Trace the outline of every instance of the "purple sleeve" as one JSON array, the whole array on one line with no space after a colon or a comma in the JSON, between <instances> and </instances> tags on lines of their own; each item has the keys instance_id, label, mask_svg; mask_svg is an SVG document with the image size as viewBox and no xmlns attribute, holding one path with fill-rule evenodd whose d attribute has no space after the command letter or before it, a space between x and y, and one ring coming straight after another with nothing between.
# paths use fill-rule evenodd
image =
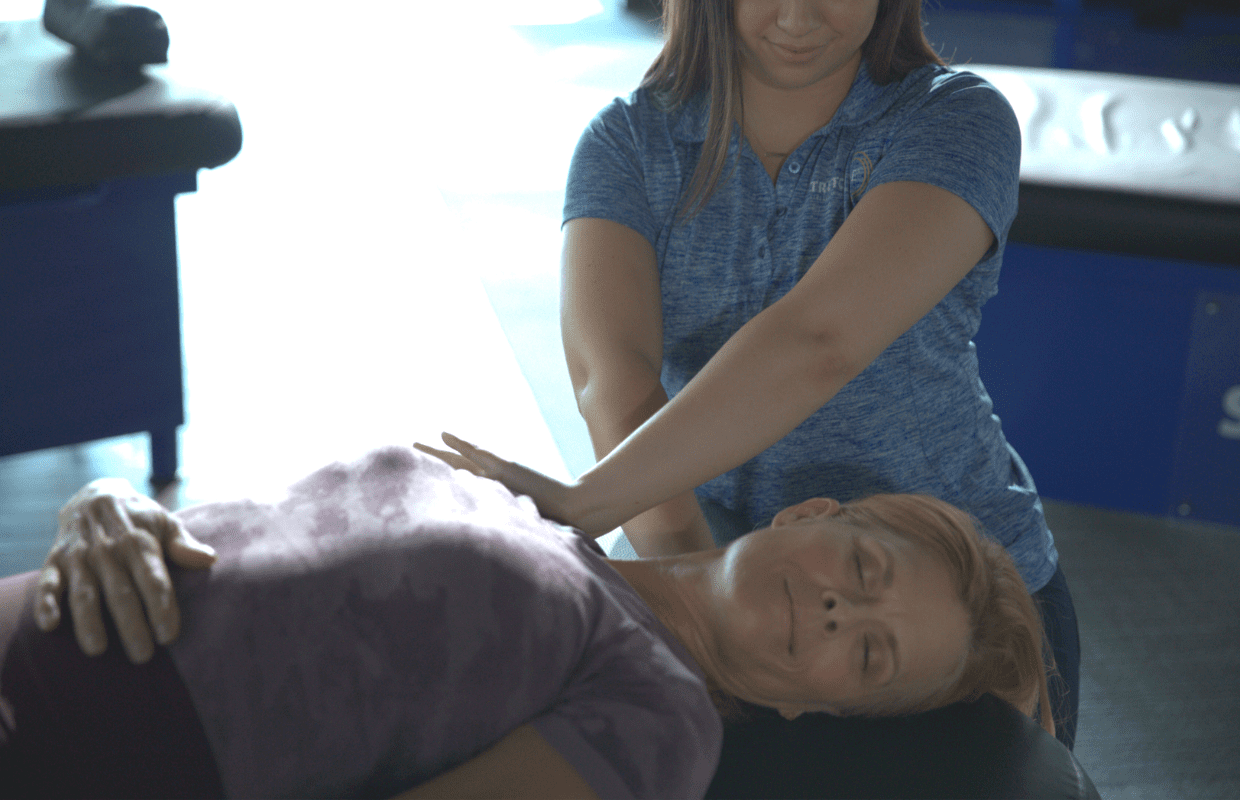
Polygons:
<instances>
[{"instance_id":1,"label":"purple sleeve","mask_svg":"<svg viewBox=\"0 0 1240 800\"><path fill-rule=\"evenodd\" d=\"M272 504L242 501L189 508L180 515L189 529L216 547L220 560L209 570L180 573L177 592L184 613L182 635L170 649L210 741L227 793L238 796L289 797L385 796L399 793L472 758L524 723L533 723L604 797L700 797L716 764L721 733L702 680L649 609L598 554L571 533L541 519L529 498L516 498L498 483L473 477L405 447L380 449L350 463L328 465L294 485Z\"/></svg>"},{"instance_id":2,"label":"purple sleeve","mask_svg":"<svg viewBox=\"0 0 1240 800\"><path fill-rule=\"evenodd\" d=\"M585 675L568 689L554 709L532 721L537 730L571 763L602 798L700 798L705 794L718 762L722 732L720 719L696 675L690 672L660 640L621 635L600 644L583 669Z\"/></svg>"}]
</instances>

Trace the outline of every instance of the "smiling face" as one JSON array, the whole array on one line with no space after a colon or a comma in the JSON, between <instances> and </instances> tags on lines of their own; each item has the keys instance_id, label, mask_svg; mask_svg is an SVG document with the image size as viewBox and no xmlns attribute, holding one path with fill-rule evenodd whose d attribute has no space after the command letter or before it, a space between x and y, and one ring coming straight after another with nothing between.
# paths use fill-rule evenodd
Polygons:
<instances>
[{"instance_id":1,"label":"smiling face","mask_svg":"<svg viewBox=\"0 0 1240 800\"><path fill-rule=\"evenodd\" d=\"M725 551L714 570L706 615L713 634L709 670L723 690L749 702L774 707L789 718L801 712L924 698L949 683L961 670L970 634L966 613L946 566L930 552L901 536L840 521L835 500L811 500L781 512L771 527L740 538Z\"/></svg>"},{"instance_id":2,"label":"smiling face","mask_svg":"<svg viewBox=\"0 0 1240 800\"><path fill-rule=\"evenodd\" d=\"M861 61L861 47L873 28L880 0L735 0L734 9L736 31L743 75L771 88L791 90L808 87L835 76L850 85Z\"/></svg>"}]
</instances>

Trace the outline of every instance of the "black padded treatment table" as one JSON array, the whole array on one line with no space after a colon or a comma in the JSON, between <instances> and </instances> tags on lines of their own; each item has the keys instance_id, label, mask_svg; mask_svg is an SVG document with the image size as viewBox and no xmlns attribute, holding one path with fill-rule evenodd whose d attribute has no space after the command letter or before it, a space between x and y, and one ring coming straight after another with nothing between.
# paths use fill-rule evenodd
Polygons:
<instances>
[{"instance_id":1,"label":"black padded treatment table","mask_svg":"<svg viewBox=\"0 0 1240 800\"><path fill-rule=\"evenodd\" d=\"M196 171L227 163L241 148L241 125L234 105L218 96L175 82L164 68L106 67L83 57L34 21L0 22L0 456L145 431L150 433L152 480L169 481L177 471L177 429L184 421L179 299L174 197L196 190Z\"/></svg>"},{"instance_id":2,"label":"black padded treatment table","mask_svg":"<svg viewBox=\"0 0 1240 800\"><path fill-rule=\"evenodd\" d=\"M997 295L985 307L977 343L983 379L1008 438L1025 459L1044 497L1100 507L1240 525L1240 86L1069 71L969 65L1008 96L1022 125L1023 149L1019 212L1010 234Z\"/></svg>"},{"instance_id":3,"label":"black padded treatment table","mask_svg":"<svg viewBox=\"0 0 1240 800\"><path fill-rule=\"evenodd\" d=\"M707 798L751 798L755 800L806 798L863 798L985 800L1000 798L1027 798L1041 800L1097 800L1099 793L1074 756L1037 724L1005 702L987 694L974 703L959 703L922 714L886 719L838 718L822 714L805 714L790 723L769 709L747 707L746 717L726 723L723 749L719 767L707 793Z\"/></svg>"}]
</instances>

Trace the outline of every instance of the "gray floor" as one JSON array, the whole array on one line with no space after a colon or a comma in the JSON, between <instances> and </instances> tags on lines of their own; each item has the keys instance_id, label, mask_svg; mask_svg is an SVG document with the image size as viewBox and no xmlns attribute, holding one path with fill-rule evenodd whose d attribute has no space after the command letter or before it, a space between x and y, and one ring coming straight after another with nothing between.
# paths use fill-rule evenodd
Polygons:
<instances>
[{"instance_id":1,"label":"gray floor","mask_svg":"<svg viewBox=\"0 0 1240 800\"><path fill-rule=\"evenodd\" d=\"M1047 501L1047 512L1078 612L1082 647L1080 723L1075 753L1105 798L1155 800L1162 798L1240 798L1240 561L1240 529L1128 514Z\"/></svg>"},{"instance_id":2,"label":"gray floor","mask_svg":"<svg viewBox=\"0 0 1240 800\"><path fill-rule=\"evenodd\" d=\"M393 198L409 180L429 178L451 211L469 252L464 269L486 289L491 308L444 302L471 287L433 282L404 286L422 315L432 315L453 343L471 328L502 325L502 334L481 336L479 348L512 352L484 369L498 372L518 363L524 382L497 379L502 401L518 405L529 391L541 432L512 439L511 450L551 471L581 472L593 462L584 426L577 416L558 340L559 210L567 161L578 132L600 106L634 86L659 45L655 28L621 14L618 1L551 0L518 4L499 0L483 6L491 24L474 32L476 45L501 56L503 68L451 52L417 56L452 78L410 82L390 77L401 61L376 55L406 42L397 19L379 36L372 25L349 26L326 14L301 17L285 36L261 35L263 19L254 19L248 39L229 43L230 63L254 66L264 59L314 57L307 43L328 43L338 63L359 65L365 92L334 82L330 64L311 74L355 115L364 104L413 93L426 113L411 120L386 112L380 122L414 132L414 158L386 160L371 153L360 169L343 156L328 157L332 147L352 140L348 125L331 125L308 145L308 129L281 122L279 88L253 81L244 68L221 68L212 55L229 34L216 15L192 15L193 4L165 4L174 40L193 22L203 33L197 47L181 38L180 64L237 101L249 135L242 160L202 179L200 194L183 203L182 260L190 421L185 430L187 481L168 498L174 504L219 497L268 471L283 475L389 432L395 441L425 434L402 423L401 409L384 405L357 421L355 398L292 367L245 394L246 403L258 403L262 424L236 398L226 367L245 355L239 337L262 338L262 329L248 329L220 345L219 308L231 300L221 281L248 280L249 291L275 287L286 298L288 277L245 272L276 259L327 272L349 252L344 245L324 256L306 247L292 255L265 239L323 232L331 205L376 189L359 185L351 173L386 170ZM1240 530L1047 502L1048 513L1076 601L1082 635L1082 703L1077 755L1106 799L1240 798ZM118 474L140 481L146 468L142 435L0 459L0 575L35 567L48 545L54 511L78 485L99 475ZM436 377L431 395L487 394L485 384L473 383L480 351L465 349L433 362L421 351L407 353L410 369ZM991 22L989 48L1001 35L1021 63L1049 65L1046 27L1005 18ZM267 330L312 330L314 315L290 316L294 303L264 305L254 298L228 316L230 328L260 314L272 315ZM312 177L278 195L295 209L273 220L256 199L274 177L286 183L309 159ZM962 60L985 61L992 51L969 52L970 21L957 16L940 24L959 38L943 43ZM458 410L418 389L409 403L455 425L479 405ZM422 256L435 232L423 224L385 243ZM226 249L233 237L219 234L229 209L241 223L246 247ZM349 218L357 226L378 212L389 229L407 224L398 214L372 211ZM274 408L311 404L273 432ZM508 425L501 417L479 437L492 445ZM371 147L395 147L401 138L390 133ZM293 299L302 304L313 297L300 285ZM237 2L234 13L253 14L251 4ZM350 413L351 430L332 423ZM423 36L417 46L429 47L440 38ZM546 438L559 453L540 451Z\"/></svg>"}]
</instances>

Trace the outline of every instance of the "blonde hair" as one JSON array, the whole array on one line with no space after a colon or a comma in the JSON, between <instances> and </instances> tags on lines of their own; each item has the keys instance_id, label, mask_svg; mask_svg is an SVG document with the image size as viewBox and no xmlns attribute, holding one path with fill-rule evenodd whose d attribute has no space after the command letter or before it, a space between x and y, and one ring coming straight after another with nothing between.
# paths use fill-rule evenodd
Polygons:
<instances>
[{"instance_id":1,"label":"blonde hair","mask_svg":"<svg viewBox=\"0 0 1240 800\"><path fill-rule=\"evenodd\" d=\"M987 692L1003 699L1031 717L1039 718L1044 729L1056 735L1047 686L1047 663L1054 663L1038 610L1009 554L1000 543L979 534L975 520L960 509L928 495L874 495L841 505L838 519L857 526L885 530L924 548L945 564L966 610L972 634L962 670L955 680L926 697L849 706L842 713L869 716L887 716L918 712L976 698Z\"/></svg>"}]
</instances>

